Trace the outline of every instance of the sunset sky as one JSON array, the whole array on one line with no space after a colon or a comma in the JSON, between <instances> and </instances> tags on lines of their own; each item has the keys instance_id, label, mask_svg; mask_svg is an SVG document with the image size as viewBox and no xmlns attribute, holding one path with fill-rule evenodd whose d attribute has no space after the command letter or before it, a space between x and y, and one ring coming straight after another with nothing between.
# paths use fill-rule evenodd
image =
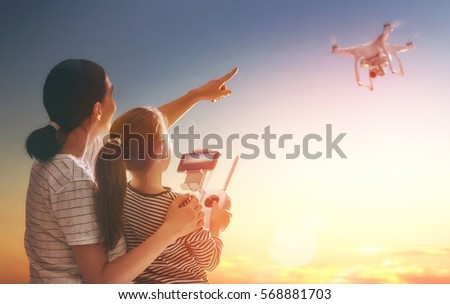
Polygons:
<instances>
[{"instance_id":1,"label":"sunset sky","mask_svg":"<svg viewBox=\"0 0 450 304\"><path fill-rule=\"evenodd\" d=\"M114 86L118 114L135 106L146 105L159 106L184 94L189 90L238 66L240 71L229 83L233 95L214 104L202 102L178 122L182 131L193 125L201 135L217 133L225 140L231 135L259 134L259 139L253 141L262 151L256 159L239 161L228 191L233 203L231 224L223 234L224 248L221 265L209 275L211 283L450 283L450 87L447 75L450 71L450 3L443 1L256 1L176 1L0 1L0 125L1 157L0 194L0 283L27 283L28 263L23 246L25 196L32 162L25 152L24 141L31 131L48 123L42 100L42 88L48 71L60 61L70 58L86 58L102 64ZM343 47L368 42L379 35L385 21L399 24L388 40L393 43L415 42L416 50L400 55L405 69L405 77L390 74L374 80L375 91L357 86L354 79L353 58L331 55L331 42L335 40ZM308 134L315 133L325 138L327 123L332 125L333 137L346 133L339 145L348 158L342 159L335 152L331 158L308 159L302 155L295 159L286 159L286 154ZM261 135L267 125L277 137L291 133L294 139L283 148L277 148L275 139L270 147L277 159L266 158ZM210 181L210 187L221 187L232 162L224 152ZM176 172L178 160L174 158L164 178L167 185L178 191L185 176ZM236 140L231 147L233 155L250 152ZM310 150L325 152L325 140L310 145ZM362 78L367 80L367 71L362 71Z\"/></svg>"}]
</instances>

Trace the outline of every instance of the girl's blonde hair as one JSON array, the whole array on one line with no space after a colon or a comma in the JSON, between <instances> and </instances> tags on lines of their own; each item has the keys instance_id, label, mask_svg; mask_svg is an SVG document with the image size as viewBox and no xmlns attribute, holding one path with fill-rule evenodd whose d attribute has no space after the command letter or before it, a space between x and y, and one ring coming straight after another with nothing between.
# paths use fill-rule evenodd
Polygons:
<instances>
[{"instance_id":1,"label":"girl's blonde hair","mask_svg":"<svg viewBox=\"0 0 450 304\"><path fill-rule=\"evenodd\" d=\"M95 176L97 187L95 208L98 223L102 232L104 248L106 252L114 249L124 232L123 211L123 204L126 192L127 183L126 170L134 172L148 169L152 164L154 159L162 156L154 151L160 149L159 144L165 147L164 134L166 134L166 125L164 117L158 109L150 107L138 107L128 111L116 119L113 123L110 130L110 138L100 151L98 155L95 167ZM117 156L111 157L111 151L116 151ZM163 154L167 153L168 149L164 149Z\"/></svg>"}]
</instances>

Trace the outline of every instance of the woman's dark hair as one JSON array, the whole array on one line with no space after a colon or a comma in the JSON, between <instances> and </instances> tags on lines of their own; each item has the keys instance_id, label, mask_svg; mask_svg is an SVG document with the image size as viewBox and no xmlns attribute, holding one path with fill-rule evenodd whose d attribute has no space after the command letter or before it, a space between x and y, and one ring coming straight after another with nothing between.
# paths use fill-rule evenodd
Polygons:
<instances>
[{"instance_id":1,"label":"woman's dark hair","mask_svg":"<svg viewBox=\"0 0 450 304\"><path fill-rule=\"evenodd\" d=\"M43 96L44 105L49 117L50 121L57 123L60 127L59 131L62 135L66 135L82 124L82 122L91 115L95 103L102 101L107 91L106 82L106 75L104 69L96 63L88 60L78 59L70 59L60 63L53 68L48 75L44 85ZM54 157L58 150L62 147L62 143L57 139L57 130L52 126L48 125L32 132L28 137L26 143L26 149L30 157L34 158L40 161L47 161Z\"/></svg>"}]
</instances>

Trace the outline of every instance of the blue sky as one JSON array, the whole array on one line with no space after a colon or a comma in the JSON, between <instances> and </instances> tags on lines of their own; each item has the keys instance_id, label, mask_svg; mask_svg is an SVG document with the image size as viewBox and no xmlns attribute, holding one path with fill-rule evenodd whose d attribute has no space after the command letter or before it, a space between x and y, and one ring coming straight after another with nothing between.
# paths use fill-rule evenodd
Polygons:
<instances>
[{"instance_id":1,"label":"blue sky","mask_svg":"<svg viewBox=\"0 0 450 304\"><path fill-rule=\"evenodd\" d=\"M118 114L134 106L143 104L160 105L177 97L210 78L219 76L235 66L240 66L240 72L231 85L236 94L217 106L216 115L227 117L235 112L237 104L243 120L258 114L264 115L264 109L275 103L288 109L292 103L304 104L304 111L316 107L328 111L319 102L323 96L310 100L311 88L321 83L342 84L353 90L353 73L350 59L330 56L330 40L335 39L343 46L366 42L379 34L382 24L387 21L394 22L400 20L403 25L392 34L392 41L401 43L411 38L419 46L414 55L414 66L411 53L403 57L406 70L416 74L416 82L433 81L439 89L446 87L445 76L449 69L450 37L449 3L445 1L426 2L418 1L247 1L0 1L0 96L2 109L0 113L0 139L3 143L3 160L10 164L16 163L25 156L23 142L30 131L47 123L48 118L42 106L42 88L48 71L57 63L68 58L85 58L93 60L103 65L115 86ZM201 105L184 119L202 126L202 119L212 109L207 105ZM276 100L292 82L292 75L297 78L298 96L292 100ZM339 91L343 99L367 97L362 90ZM216 122L221 129L231 131L226 120ZM422 73L415 73L415 67Z\"/></svg>"},{"instance_id":2,"label":"blue sky","mask_svg":"<svg viewBox=\"0 0 450 304\"><path fill-rule=\"evenodd\" d=\"M352 73L347 60L328 57L330 42L334 38L343 46L365 42L378 35L382 24L387 21L394 22L400 20L403 26L392 35L396 43L411 39L423 49L430 48L432 52L422 53L420 65L439 65L448 64L450 22L448 16L450 5L447 1L428 2L414 1L249 1L102 1L0 1L0 12L0 84L2 139L22 143L29 131L46 123L47 118L42 106L42 87L48 71L58 62L68 58L87 58L102 64L115 85L119 113L135 105L144 104L159 105L185 93L189 89L236 66L240 66L239 81L234 84L235 91L251 96L258 79L262 79L261 87L270 86L289 65L283 62L283 57L298 54L297 65L302 73L299 77L308 78L314 69L323 69L323 62L337 64L322 72L326 80L335 78L326 77L338 67L345 67L347 72ZM253 100L244 100L247 107L258 107L257 94ZM234 105L223 106L224 114L234 111ZM192 119L205 115L204 108L200 108ZM27 124L17 123L20 118L26 118ZM439 58L438 63L430 59Z\"/></svg>"}]
</instances>

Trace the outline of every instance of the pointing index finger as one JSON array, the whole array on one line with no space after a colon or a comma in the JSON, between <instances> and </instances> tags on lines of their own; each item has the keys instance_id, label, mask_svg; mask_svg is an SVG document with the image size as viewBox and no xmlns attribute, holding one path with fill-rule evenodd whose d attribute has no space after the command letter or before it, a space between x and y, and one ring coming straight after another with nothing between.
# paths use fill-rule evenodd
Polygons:
<instances>
[{"instance_id":1,"label":"pointing index finger","mask_svg":"<svg viewBox=\"0 0 450 304\"><path fill-rule=\"evenodd\" d=\"M238 71L238 67L235 67L232 71L220 78L218 80L223 84L230 80L235 76Z\"/></svg>"}]
</instances>

